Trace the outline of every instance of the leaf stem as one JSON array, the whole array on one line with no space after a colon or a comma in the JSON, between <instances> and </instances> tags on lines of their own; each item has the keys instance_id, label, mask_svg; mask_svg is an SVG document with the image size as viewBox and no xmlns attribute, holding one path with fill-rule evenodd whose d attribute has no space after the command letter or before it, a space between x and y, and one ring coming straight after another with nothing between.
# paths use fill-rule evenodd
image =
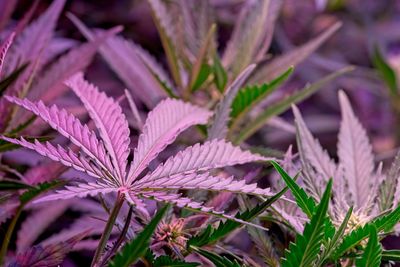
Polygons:
<instances>
[{"instance_id":1,"label":"leaf stem","mask_svg":"<svg viewBox=\"0 0 400 267\"><path fill-rule=\"evenodd\" d=\"M12 234L13 233L17 222L20 216L25 205L23 204L21 204L18 208L15 215L12 220L8 228L1 247L0 254L0 265L2 264L5 258L8 248L8 247Z\"/></svg>"},{"instance_id":2,"label":"leaf stem","mask_svg":"<svg viewBox=\"0 0 400 267\"><path fill-rule=\"evenodd\" d=\"M99 244L95 252L91 265L93 267L97 266L97 263L101 257L101 255L108 241L112 231L114 225L120 210L122 206L124 201L124 197L122 194L118 193L116 202L112 210L106 225L101 237Z\"/></svg>"}]
</instances>

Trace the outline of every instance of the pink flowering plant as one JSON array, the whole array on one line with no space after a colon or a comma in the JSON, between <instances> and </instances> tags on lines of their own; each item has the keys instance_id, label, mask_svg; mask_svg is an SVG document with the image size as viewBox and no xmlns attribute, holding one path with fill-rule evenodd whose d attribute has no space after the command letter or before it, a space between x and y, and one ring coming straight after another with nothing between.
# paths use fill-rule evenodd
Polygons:
<instances>
[{"instance_id":1,"label":"pink flowering plant","mask_svg":"<svg viewBox=\"0 0 400 267\"><path fill-rule=\"evenodd\" d=\"M397 22L391 20L400 10L394 5L386 9L379 3L366 2L361 13L354 6L355 1L310 1L301 5L294 1L268 0L230 1L220 0L133 1L129 8L126 1L117 1L95 6L89 1L35 1L26 9L19 0L0 1L0 228L0 265L12 267L89 266L297 266L391 266L400 260L398 241L400 214L400 157L398 153L398 87L398 59L393 32L382 30ZM364 30L369 34L380 31L379 42L371 49L353 50L370 41L363 40ZM360 21L374 22L365 28L359 27ZM337 133L337 146L332 146L332 137ZM338 49L347 43L349 52ZM339 87L338 104L334 100Z\"/></svg>"}]
</instances>

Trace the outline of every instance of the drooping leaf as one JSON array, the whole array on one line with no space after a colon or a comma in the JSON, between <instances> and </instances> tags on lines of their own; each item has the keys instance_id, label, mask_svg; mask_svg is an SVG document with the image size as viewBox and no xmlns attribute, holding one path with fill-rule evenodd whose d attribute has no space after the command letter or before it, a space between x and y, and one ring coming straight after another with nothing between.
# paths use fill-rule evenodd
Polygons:
<instances>
[{"instance_id":1,"label":"drooping leaf","mask_svg":"<svg viewBox=\"0 0 400 267\"><path fill-rule=\"evenodd\" d=\"M381 263L381 259L382 247L379 242L376 227L372 226L370 229L369 238L366 248L365 247L364 252L361 257L361 258L356 259L356 266L359 267L379 267Z\"/></svg>"},{"instance_id":2,"label":"drooping leaf","mask_svg":"<svg viewBox=\"0 0 400 267\"><path fill-rule=\"evenodd\" d=\"M168 204L160 210L157 213L151 221L146 226L133 240L129 241L113 259L110 263L108 267L128 267L135 263L140 257L144 256L150 243L150 239L158 224L164 215L168 208Z\"/></svg>"},{"instance_id":3,"label":"drooping leaf","mask_svg":"<svg viewBox=\"0 0 400 267\"><path fill-rule=\"evenodd\" d=\"M277 116L289 109L291 105L302 101L306 99L330 82L343 74L347 73L354 69L351 67L346 67L328 75L321 79L307 86L277 102L272 105L267 107L263 112L258 115L244 127L235 139L235 143L241 143L264 126L266 121L272 117Z\"/></svg>"},{"instance_id":4,"label":"drooping leaf","mask_svg":"<svg viewBox=\"0 0 400 267\"><path fill-rule=\"evenodd\" d=\"M254 64L247 67L232 83L227 89L225 93L216 110L214 118L212 125L208 129L208 140L214 139L218 139L225 138L228 131L228 124L230 117L229 117L231 110L232 103L234 100L239 90L243 84L252 72L256 66Z\"/></svg>"},{"instance_id":5,"label":"drooping leaf","mask_svg":"<svg viewBox=\"0 0 400 267\"><path fill-rule=\"evenodd\" d=\"M328 183L325 191L318 206L309 223L306 224L304 231L302 235L297 234L295 243L291 243L289 246L289 250L286 251L285 256L282 262L283 267L291 266L302 267L313 266L313 264L317 258L321 248L322 241L324 237L324 227L327 214L328 206L330 201L332 184L332 179Z\"/></svg>"},{"instance_id":6,"label":"drooping leaf","mask_svg":"<svg viewBox=\"0 0 400 267\"><path fill-rule=\"evenodd\" d=\"M355 116L348 99L344 93L340 90L339 95L339 99L342 115L342 120L338 137L338 154L340 161L339 161L344 171L344 176L348 185L352 200L356 208L360 208L365 207L368 203L372 188L371 187L374 178L372 174L374 170L374 161L372 151L372 147L369 141L365 130L361 125L359 121Z\"/></svg>"},{"instance_id":7,"label":"drooping leaf","mask_svg":"<svg viewBox=\"0 0 400 267\"><path fill-rule=\"evenodd\" d=\"M185 130L189 127L196 124L205 124L211 115L211 112L202 108L180 101L172 99L167 99L158 104L156 108L149 113L141 134L139 138L138 145L134 152L134 157L128 175L128 183L132 182L165 147L174 141L179 133Z\"/></svg>"},{"instance_id":8,"label":"drooping leaf","mask_svg":"<svg viewBox=\"0 0 400 267\"><path fill-rule=\"evenodd\" d=\"M124 183L126 172L127 158L130 152L129 144L130 146L130 132L126 118L122 111L122 108L112 98L107 96L104 92L101 92L93 85L84 80L82 73L78 73L69 79L66 83L75 93L81 100L88 111L96 126L99 130L100 134L108 153L109 153L118 178L121 185Z\"/></svg>"}]
</instances>

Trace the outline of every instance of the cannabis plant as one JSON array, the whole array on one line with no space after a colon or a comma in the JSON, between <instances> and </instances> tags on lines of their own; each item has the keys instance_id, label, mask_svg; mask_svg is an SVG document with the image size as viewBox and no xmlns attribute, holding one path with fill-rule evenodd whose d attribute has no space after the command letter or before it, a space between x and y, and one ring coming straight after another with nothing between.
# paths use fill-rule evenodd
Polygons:
<instances>
[{"instance_id":1,"label":"cannabis plant","mask_svg":"<svg viewBox=\"0 0 400 267\"><path fill-rule=\"evenodd\" d=\"M168 159L154 170L141 175L164 148L175 140L178 134L192 125L206 123L212 113L207 110L178 100L167 99L159 103L149 115L145 123L131 162L127 161L130 151L130 134L127 121L120 106L111 98L102 93L93 85L83 79L83 73L75 75L66 82L81 100L98 129L101 139L77 118L64 109L60 109L55 105L49 107L40 102L33 102L29 100L6 96L7 100L28 110L40 117L56 130L80 148L80 154L59 145L55 146L49 142L41 143L36 140L32 143L23 138L17 139L1 136L3 140L26 147L65 165L87 173L98 181L90 183L79 183L75 186L69 186L65 189L38 200L36 202L87 196L115 192L119 194L94 259L94 264L98 261L105 246L120 208L126 199L131 205L141 208L145 205L141 198L173 203L178 206L215 214L237 221L243 221L216 211L199 203L174 192L169 193L165 190L183 189L214 190L257 195L268 197L272 193L267 189L260 189L254 184L247 184L243 181L236 181L231 177L227 178L211 175L208 171L212 169L255 161L267 160L266 158L246 152L222 140L214 140L188 148Z\"/></svg>"},{"instance_id":2,"label":"cannabis plant","mask_svg":"<svg viewBox=\"0 0 400 267\"><path fill-rule=\"evenodd\" d=\"M177 98L211 108L221 108L222 104L230 116L223 124L229 124L229 140L239 144L246 140L263 127L268 120L281 114L289 108L291 103L297 103L307 98L335 78L349 71L346 67L289 95L281 96L279 101L269 106L268 99L289 77L293 70L293 66L300 64L341 26L338 21L314 39L288 53L267 61L267 52L270 47L275 23L279 14L282 1L246 1L241 10L230 39L221 55L218 53L216 16L211 1L177 1L173 3L157 0L148 0L152 16L161 39L169 69L169 74L154 57L137 44L120 36L111 37L100 49L100 53L110 66L140 102L151 108L161 99L167 96ZM69 17L89 40L93 40L102 31L90 29L71 13ZM258 65L239 82L239 77L253 64ZM262 110L254 113L256 106ZM219 125L220 121L212 125Z\"/></svg>"},{"instance_id":3,"label":"cannabis plant","mask_svg":"<svg viewBox=\"0 0 400 267\"><path fill-rule=\"evenodd\" d=\"M398 156L387 173L382 173L382 165L375 169L371 146L368 140L365 130L356 117L344 92L340 91L339 98L342 114L342 120L338 140L338 163L334 162L307 128L297 107L293 106L293 111L296 119L297 141L301 166L301 180L306 192L294 182L292 178L275 164L290 188L299 209L304 215L293 211L293 206L288 205L280 206L281 215L299 231L304 231L302 235L297 235L295 245L289 247L289 251L285 254L286 266L296 266L294 257L303 260L298 264L306 266L312 263L322 266L328 262L336 261L356 251L355 258L362 249L365 255L355 260L356 266L366 266L366 261L373 261L370 266L378 266L384 253L389 253L383 251L378 241L384 236L391 233L399 220L400 210L398 200ZM324 186L332 187L332 198L324 201L330 202L330 207L321 218L320 225L325 229L313 230L321 236L310 242L310 224L316 226L317 222L313 221L318 214L314 214L317 200L323 202L326 197L321 190ZM286 159L286 165L293 169L295 165L291 162L292 158L288 152ZM314 252L306 251L300 251L307 243ZM302 222L307 221L307 217L311 221L305 225L304 230L298 225ZM348 263L354 263L354 258L344 260ZM321 250L323 254L317 255Z\"/></svg>"}]
</instances>

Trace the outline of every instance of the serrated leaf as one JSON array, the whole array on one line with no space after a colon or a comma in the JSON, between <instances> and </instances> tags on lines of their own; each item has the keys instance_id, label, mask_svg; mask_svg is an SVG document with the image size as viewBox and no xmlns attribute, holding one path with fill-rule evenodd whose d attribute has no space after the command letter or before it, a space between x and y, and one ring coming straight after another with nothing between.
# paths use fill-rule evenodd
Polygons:
<instances>
[{"instance_id":1,"label":"serrated leaf","mask_svg":"<svg viewBox=\"0 0 400 267\"><path fill-rule=\"evenodd\" d=\"M376 227L372 226L370 229L369 238L369 240L363 254L361 258L356 259L356 267L379 267L381 262L381 259L382 247L379 242L378 237L377 231Z\"/></svg>"},{"instance_id":2,"label":"serrated leaf","mask_svg":"<svg viewBox=\"0 0 400 267\"><path fill-rule=\"evenodd\" d=\"M343 221L340 226L334 234L332 239L330 239L324 251L320 260L321 266L325 265L324 264L325 260L331 257L331 255L339 244L340 240L341 241L346 229L349 220L353 210L353 207L350 207Z\"/></svg>"},{"instance_id":3,"label":"serrated leaf","mask_svg":"<svg viewBox=\"0 0 400 267\"><path fill-rule=\"evenodd\" d=\"M332 180L330 180L327 185L324 193L318 206L309 223L306 224L304 231L302 235L297 234L295 243L291 243L289 246L289 250L286 251L285 256L282 262L282 267L304 267L313 266L314 261L317 259L324 236L325 224L326 217L331 195L332 184Z\"/></svg>"},{"instance_id":4,"label":"serrated leaf","mask_svg":"<svg viewBox=\"0 0 400 267\"><path fill-rule=\"evenodd\" d=\"M293 67L288 68L284 73L277 77L269 83L265 83L261 85L257 85L247 86L239 90L232 104L231 114L230 115L232 119L232 126L234 130L243 119L246 114L250 111L258 104L278 88L279 85L286 81L293 71Z\"/></svg>"},{"instance_id":5,"label":"serrated leaf","mask_svg":"<svg viewBox=\"0 0 400 267\"><path fill-rule=\"evenodd\" d=\"M215 139L220 139L225 138L228 131L228 123L230 118L230 114L232 103L239 90L255 68L257 66L254 64L250 65L238 75L238 76L230 85L227 89L223 97L216 108L214 119L212 125L209 126L208 131L208 140Z\"/></svg>"},{"instance_id":6,"label":"serrated leaf","mask_svg":"<svg viewBox=\"0 0 400 267\"><path fill-rule=\"evenodd\" d=\"M13 150L17 149L21 147L21 145L14 143L1 139L0 140L0 152L4 152ZM23 138L27 141L29 142L33 142L36 140L40 142L44 142L52 139L52 137L45 137L47 136L41 137L36 137L24 136L26 137L21 137Z\"/></svg>"},{"instance_id":7,"label":"serrated leaf","mask_svg":"<svg viewBox=\"0 0 400 267\"><path fill-rule=\"evenodd\" d=\"M392 230L392 229L400 220L400 206L395 209L395 210L388 214L380 217L370 222L363 226L357 228L345 236L344 237L341 243L335 251L333 255L333 259L336 260L340 258L344 254L356 246L362 241L367 238L370 232L371 227L376 227L377 231L380 232L382 231L386 233Z\"/></svg>"},{"instance_id":8,"label":"serrated leaf","mask_svg":"<svg viewBox=\"0 0 400 267\"><path fill-rule=\"evenodd\" d=\"M328 75L317 81L309 85L290 95L268 107L260 114L254 119L248 123L235 139L235 143L241 143L252 135L265 125L265 122L272 117L279 115L286 111L291 105L302 101L306 99L329 83L333 80L340 76L345 74L353 70L353 67L345 67L333 73Z\"/></svg>"},{"instance_id":9,"label":"serrated leaf","mask_svg":"<svg viewBox=\"0 0 400 267\"><path fill-rule=\"evenodd\" d=\"M65 183L66 182L54 180L56 181L47 182L39 184L23 193L19 198L21 203L24 204L28 203L30 201L40 195L48 191L52 190L65 184Z\"/></svg>"},{"instance_id":10,"label":"serrated leaf","mask_svg":"<svg viewBox=\"0 0 400 267\"><path fill-rule=\"evenodd\" d=\"M225 257L224 257L212 252L198 248L196 248L196 252L209 260L217 267L241 267L241 265L235 260L232 261Z\"/></svg>"},{"instance_id":11,"label":"serrated leaf","mask_svg":"<svg viewBox=\"0 0 400 267\"><path fill-rule=\"evenodd\" d=\"M110 263L108 267L128 267L135 263L140 257L144 256L147 250L150 243L150 239L158 224L164 215L167 210L169 206L166 205L156 213L154 217L138 235L132 240L126 244Z\"/></svg>"},{"instance_id":12,"label":"serrated leaf","mask_svg":"<svg viewBox=\"0 0 400 267\"><path fill-rule=\"evenodd\" d=\"M382 253L382 261L389 261L400 262L400 250L383 250Z\"/></svg>"},{"instance_id":13,"label":"serrated leaf","mask_svg":"<svg viewBox=\"0 0 400 267\"><path fill-rule=\"evenodd\" d=\"M383 56L378 46L376 45L375 44L373 51L372 57L372 61L375 67L378 71L382 78L388 86L390 94L393 96L397 96L399 94L398 92L398 88L396 74L394 70L391 67L386 61Z\"/></svg>"},{"instance_id":14,"label":"serrated leaf","mask_svg":"<svg viewBox=\"0 0 400 267\"><path fill-rule=\"evenodd\" d=\"M297 204L302 211L310 218L311 218L313 213L314 213L316 205L315 201L312 197L308 196L304 189L297 185L297 184L294 179L289 176L280 166L279 164L274 161L270 161L270 162L280 175L290 189L295 199Z\"/></svg>"},{"instance_id":15,"label":"serrated leaf","mask_svg":"<svg viewBox=\"0 0 400 267\"><path fill-rule=\"evenodd\" d=\"M193 267L201 265L199 264L201 263L191 262L187 262L174 259L173 260L170 256L164 255L163 255L156 258L155 259L152 263L152 266L157 267Z\"/></svg>"},{"instance_id":16,"label":"serrated leaf","mask_svg":"<svg viewBox=\"0 0 400 267\"><path fill-rule=\"evenodd\" d=\"M189 239L188 243L188 247L190 250L190 246L200 247L206 245L214 243L226 236L233 231L242 225L238 222L230 220L225 222L221 222L217 228L213 228L209 226L201 233ZM288 187L286 187L280 191L276 194L261 204L256 205L255 207L250 210L247 210L242 213L238 212L235 217L244 221L250 221L255 218L263 212L282 196L288 189Z\"/></svg>"}]
</instances>

